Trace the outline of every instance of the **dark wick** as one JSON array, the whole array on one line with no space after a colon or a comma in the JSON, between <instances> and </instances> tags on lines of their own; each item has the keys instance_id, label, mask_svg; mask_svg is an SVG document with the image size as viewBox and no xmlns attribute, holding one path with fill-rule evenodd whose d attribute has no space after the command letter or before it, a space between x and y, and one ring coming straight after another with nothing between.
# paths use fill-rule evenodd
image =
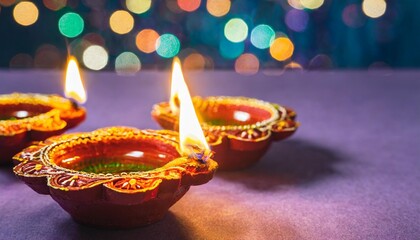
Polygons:
<instances>
[{"instance_id":1,"label":"dark wick","mask_svg":"<svg viewBox=\"0 0 420 240\"><path fill-rule=\"evenodd\" d=\"M207 149L203 149L196 145L189 145L188 147L192 150L188 157L198 161L199 162L203 164L207 163L208 159L209 159L212 157L213 153L211 150Z\"/></svg>"},{"instance_id":2,"label":"dark wick","mask_svg":"<svg viewBox=\"0 0 420 240\"><path fill-rule=\"evenodd\" d=\"M77 102L76 102L72 99L70 99L70 101L72 105L73 108L77 110L79 109L79 106Z\"/></svg>"}]
</instances>

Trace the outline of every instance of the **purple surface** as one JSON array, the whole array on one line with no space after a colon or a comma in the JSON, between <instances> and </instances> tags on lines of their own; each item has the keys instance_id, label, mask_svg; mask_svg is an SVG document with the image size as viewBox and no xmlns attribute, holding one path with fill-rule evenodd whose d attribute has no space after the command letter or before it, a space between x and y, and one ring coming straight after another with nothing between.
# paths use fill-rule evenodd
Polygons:
<instances>
[{"instance_id":1,"label":"purple surface","mask_svg":"<svg viewBox=\"0 0 420 240\"><path fill-rule=\"evenodd\" d=\"M357 72L290 72L269 76L261 74L249 77L238 75L232 72L210 72L186 74L193 95L240 95L257 98L291 106L296 110L302 126L292 138L273 145L261 162L246 171L225 173L221 172L208 184L192 188L171 210L163 221L147 227L127 231L101 230L78 225L48 196L39 195L17 180L8 168L0 169L0 239L200 239L420 239L420 195L419 191L420 175L420 71L386 72ZM111 125L124 125L142 128L159 128L150 118L151 106L157 102L167 100L169 92L169 72L142 72L132 77L123 77L110 73L85 73L89 99L85 106L88 110L88 119L75 131L88 131ZM62 75L57 72L14 72L0 71L0 93L21 92L62 93Z\"/></svg>"}]
</instances>

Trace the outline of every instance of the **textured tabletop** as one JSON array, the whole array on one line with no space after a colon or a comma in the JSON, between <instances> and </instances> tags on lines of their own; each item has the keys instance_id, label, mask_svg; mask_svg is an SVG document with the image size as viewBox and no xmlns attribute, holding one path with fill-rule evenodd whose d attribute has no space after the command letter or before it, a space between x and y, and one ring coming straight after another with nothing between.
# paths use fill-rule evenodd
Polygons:
<instances>
[{"instance_id":1,"label":"textured tabletop","mask_svg":"<svg viewBox=\"0 0 420 240\"><path fill-rule=\"evenodd\" d=\"M230 172L218 172L215 178L208 184L191 188L185 196L171 208L167 216L160 222L143 228L121 231L90 228L74 223L68 214L47 195L39 195L14 177L10 168L0 168L0 239L222 239L420 239L420 71L382 72L355 71L351 72L276 72L243 77L235 72L186 72L192 94L205 96L214 95L248 96L289 106L296 110L301 126L294 136L282 142L274 143L267 154L254 166L244 171ZM118 76L113 73L85 73L88 96L86 107L88 111L88 119L73 131L88 131L111 125L122 125L140 128L159 128L150 118L152 104L169 99L169 72L149 72L145 71L133 76ZM20 92L61 93L63 76L60 72L36 71L0 71L0 93Z\"/></svg>"}]
</instances>

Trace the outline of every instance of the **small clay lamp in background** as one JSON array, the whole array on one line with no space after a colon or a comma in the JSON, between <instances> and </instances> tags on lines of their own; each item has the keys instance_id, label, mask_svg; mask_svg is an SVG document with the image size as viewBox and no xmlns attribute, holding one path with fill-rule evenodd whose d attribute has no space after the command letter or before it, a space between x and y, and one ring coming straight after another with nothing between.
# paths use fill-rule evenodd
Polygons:
<instances>
[{"instance_id":1,"label":"small clay lamp in background","mask_svg":"<svg viewBox=\"0 0 420 240\"><path fill-rule=\"evenodd\" d=\"M273 141L278 141L286 138L290 136L296 131L299 124L295 121L296 113L290 108L256 99L243 97L232 97L217 96L208 98L193 97L193 103L208 142L212 150L216 153L214 159L218 162L220 170L233 170L242 169L252 165L260 159L265 153ZM178 130L179 109L178 106L179 86L185 83L183 78L176 78L172 77L170 101L157 104L153 107L152 116L164 129ZM178 72L182 74L180 61L176 58L173 63L173 75Z\"/></svg>"},{"instance_id":2,"label":"small clay lamp in background","mask_svg":"<svg viewBox=\"0 0 420 240\"><path fill-rule=\"evenodd\" d=\"M0 95L0 165L11 164L13 156L34 141L40 141L52 136L61 134L67 130L76 126L84 120L86 116L86 111L75 102L71 100L55 95L36 94L30 93L13 93L11 94ZM70 59L67 71L66 86L66 96L72 98L80 103L86 102L86 95L84 91L75 59Z\"/></svg>"}]
</instances>

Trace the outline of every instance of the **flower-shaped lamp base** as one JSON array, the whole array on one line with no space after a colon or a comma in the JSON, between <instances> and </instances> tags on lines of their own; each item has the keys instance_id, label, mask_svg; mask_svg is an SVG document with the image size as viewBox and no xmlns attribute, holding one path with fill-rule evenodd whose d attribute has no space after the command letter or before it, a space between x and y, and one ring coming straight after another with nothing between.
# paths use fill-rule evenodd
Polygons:
<instances>
[{"instance_id":1,"label":"flower-shaped lamp base","mask_svg":"<svg viewBox=\"0 0 420 240\"><path fill-rule=\"evenodd\" d=\"M186 193L191 185L197 185L206 183L212 178L218 164L210 159L206 163L194 158L181 156L178 149L178 133L166 130L157 131L118 127L112 127L87 133L68 134L50 138L43 142L27 148L13 158L21 163L14 168L15 174L38 193L51 195L54 200L78 222L94 226L116 228L129 228L143 226L157 221L163 218L168 209Z\"/></svg>"}]
</instances>

